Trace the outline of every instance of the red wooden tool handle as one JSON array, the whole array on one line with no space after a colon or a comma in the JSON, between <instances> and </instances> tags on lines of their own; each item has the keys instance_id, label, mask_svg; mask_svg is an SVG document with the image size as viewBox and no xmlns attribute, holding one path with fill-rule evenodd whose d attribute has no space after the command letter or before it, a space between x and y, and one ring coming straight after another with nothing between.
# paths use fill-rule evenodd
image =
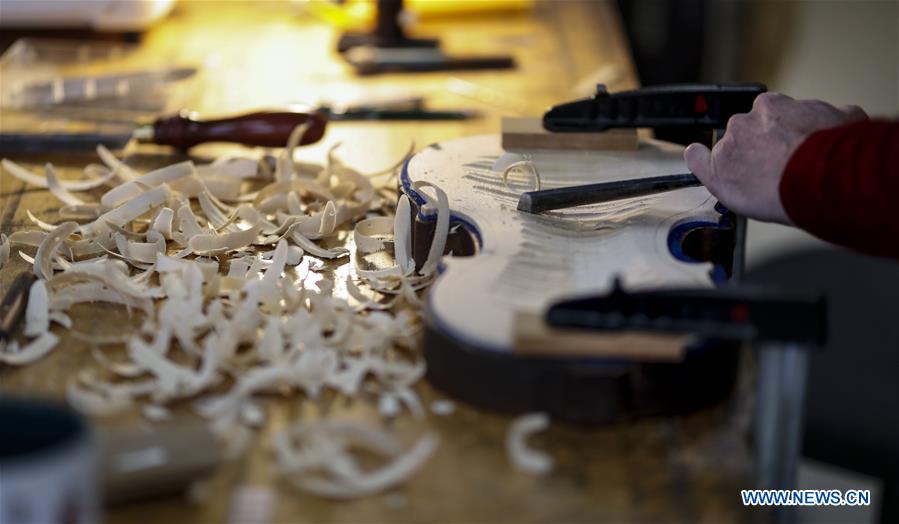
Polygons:
<instances>
[{"instance_id":1,"label":"red wooden tool handle","mask_svg":"<svg viewBox=\"0 0 899 524\"><path fill-rule=\"evenodd\" d=\"M248 146L281 147L285 146L291 133L296 126L311 120L311 126L303 136L300 145L313 143L321 139L324 133L327 121L324 115L316 113L286 112L268 112L262 111L223 119L203 121L195 120L184 114L156 120L152 127L152 143L171 146L184 150L196 145L209 142L227 142L243 144Z\"/></svg>"}]
</instances>

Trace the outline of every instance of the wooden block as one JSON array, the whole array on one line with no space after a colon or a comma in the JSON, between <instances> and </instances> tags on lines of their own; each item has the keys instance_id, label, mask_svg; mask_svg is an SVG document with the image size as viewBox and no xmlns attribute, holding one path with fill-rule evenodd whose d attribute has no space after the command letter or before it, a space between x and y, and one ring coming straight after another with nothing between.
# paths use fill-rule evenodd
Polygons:
<instances>
[{"instance_id":1,"label":"wooden block","mask_svg":"<svg viewBox=\"0 0 899 524\"><path fill-rule=\"evenodd\" d=\"M550 149L559 150L606 150L617 151L636 150L638 146L638 136L636 129L613 129L602 132L579 132L551 133L543 128L541 118L515 118L507 117L502 119L502 148L508 150Z\"/></svg>"},{"instance_id":2,"label":"wooden block","mask_svg":"<svg viewBox=\"0 0 899 524\"><path fill-rule=\"evenodd\" d=\"M683 359L684 349L690 338L688 335L676 335L635 332L617 332L601 333L594 331L571 329L558 329L547 326L540 315L521 313L517 313L514 320L515 338L514 349L517 354L533 356L554 357L583 357L624 358L629 360L644 361L677 362Z\"/></svg>"}]
</instances>

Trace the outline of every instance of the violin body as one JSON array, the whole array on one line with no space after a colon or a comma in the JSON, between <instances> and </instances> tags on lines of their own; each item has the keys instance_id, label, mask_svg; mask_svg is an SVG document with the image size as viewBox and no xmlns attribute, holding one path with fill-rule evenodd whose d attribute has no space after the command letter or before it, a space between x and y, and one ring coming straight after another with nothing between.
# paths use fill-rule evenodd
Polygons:
<instances>
[{"instance_id":1,"label":"violin body","mask_svg":"<svg viewBox=\"0 0 899 524\"><path fill-rule=\"evenodd\" d=\"M721 253L733 256L733 219L702 186L648 196L532 215L515 210L520 193L536 189L538 176L542 189L663 175L685 171L681 146L658 141L642 141L637 151L503 151L499 136L483 135L431 145L411 158L402 169L401 188L417 207L413 241L435 218L411 184L426 180L445 190L449 199L452 229L472 239L467 250L450 241L453 256L445 257L441 273L429 291L425 348L429 380L437 387L458 398L483 407L515 412L541 410L557 418L586 422L608 422L636 416L684 412L713 403L730 393L736 372L737 350L700 343L688 347L679 362L656 362L638 359L558 355L549 350L544 354L524 354L516 350L516 319L523 315L540 316L554 301L609 292L617 278L627 290L716 286L726 281L730 260L722 260ZM524 159L530 162L502 177L505 168Z\"/></svg>"}]
</instances>

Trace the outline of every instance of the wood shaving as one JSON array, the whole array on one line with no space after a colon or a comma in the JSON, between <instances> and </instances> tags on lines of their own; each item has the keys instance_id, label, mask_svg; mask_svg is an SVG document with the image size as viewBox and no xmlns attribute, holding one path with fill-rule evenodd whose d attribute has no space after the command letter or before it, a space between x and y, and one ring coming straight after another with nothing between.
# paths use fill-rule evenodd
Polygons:
<instances>
[{"instance_id":1,"label":"wood shaving","mask_svg":"<svg viewBox=\"0 0 899 524\"><path fill-rule=\"evenodd\" d=\"M531 413L515 418L506 434L506 450L510 461L515 468L525 473L536 475L542 475L551 471L553 467L553 461L551 457L540 451L527 447L525 440L531 435L549 427L550 419L545 413Z\"/></svg>"},{"instance_id":2,"label":"wood shaving","mask_svg":"<svg viewBox=\"0 0 899 524\"><path fill-rule=\"evenodd\" d=\"M65 204L59 219L41 220L28 212L35 229L0 237L0 265L7 263L12 243L36 251L33 257L19 250L40 280L31 288L24 335L34 339L20 348L16 341L0 349L0 363L22 366L44 357L60 342L51 325L55 322L94 346L95 365L81 370L65 387L69 404L89 416L106 417L137 408L149 422L167 420L174 403L184 403L206 419L232 459L240 456L266 421L267 403L274 394L317 398L328 388L341 395L375 400L384 416L424 418L425 410L413 387L425 374L424 359L412 349L420 328L420 296L435 277L448 234L449 210L446 195L433 185L417 184L428 212L436 212L436 235L424 266L417 269L411 255L412 206L405 196L400 199L396 216L374 216L383 206L369 177L396 171L408 154L390 170L366 175L343 164L331 148L326 166L295 162L294 150L307 128L297 127L271 173L256 159L225 157L204 166L185 161L141 174L101 146L96 149L103 164L87 166L84 180L60 180L49 164L43 178L6 159L2 167L28 184L48 189ZM275 443L283 476L303 491L337 499L364 496L392 488L410 477L436 449L439 438L428 433L406 449L385 428L325 420L291 426ZM133 329L101 334L85 332L66 314L75 303L102 302L121 305L137 324ZM348 299L337 297L330 270L355 259L345 276ZM382 252L395 258L392 267L359 267L359 257ZM379 468L363 470L355 458L356 451L373 452L385 461ZM111 184L95 203L72 193ZM123 343L127 357L109 358L97 347ZM356 253L338 245L350 232L355 240Z\"/></svg>"},{"instance_id":3,"label":"wood shaving","mask_svg":"<svg viewBox=\"0 0 899 524\"><path fill-rule=\"evenodd\" d=\"M55 169L53 168L52 164L48 163L45 166L45 174L49 191L61 201L71 206L77 206L84 205L84 202L72 194L61 184L56 175Z\"/></svg>"},{"instance_id":4,"label":"wood shaving","mask_svg":"<svg viewBox=\"0 0 899 524\"><path fill-rule=\"evenodd\" d=\"M104 146L101 144L97 146L96 151L102 162L111 170L111 174L113 174L123 182L127 182L135 179L137 176L131 168L121 161L111 152Z\"/></svg>"},{"instance_id":5,"label":"wood shaving","mask_svg":"<svg viewBox=\"0 0 899 524\"><path fill-rule=\"evenodd\" d=\"M59 340L58 337L51 332L47 331L30 343L20 349L15 342L6 347L3 351L0 351L0 362L10 365L18 366L30 364L44 357L55 347Z\"/></svg>"},{"instance_id":6,"label":"wood shaving","mask_svg":"<svg viewBox=\"0 0 899 524\"><path fill-rule=\"evenodd\" d=\"M188 242L188 247L194 254L205 255L221 254L239 249L247 246L254 242L261 231L262 225L258 223L247 229L221 235L213 234L201 234L193 236Z\"/></svg>"},{"instance_id":7,"label":"wood shaving","mask_svg":"<svg viewBox=\"0 0 899 524\"><path fill-rule=\"evenodd\" d=\"M49 327L49 305L48 294L46 284L44 280L38 280L30 287L28 300L25 315L25 325L24 334L28 337L36 337L48 331Z\"/></svg>"},{"instance_id":8,"label":"wood shaving","mask_svg":"<svg viewBox=\"0 0 899 524\"><path fill-rule=\"evenodd\" d=\"M47 279L53 277L53 269L51 266L51 260L55 256L57 248L71 235L78 229L78 224L74 222L66 222L61 224L48 234L44 238L38 247L34 260L33 267L34 274L40 278Z\"/></svg>"},{"instance_id":9,"label":"wood shaving","mask_svg":"<svg viewBox=\"0 0 899 524\"><path fill-rule=\"evenodd\" d=\"M451 401L443 399L445 400L436 400L431 402L429 407L431 412L432 413L439 416L446 416L452 414L455 410L455 404Z\"/></svg>"},{"instance_id":10,"label":"wood shaving","mask_svg":"<svg viewBox=\"0 0 899 524\"><path fill-rule=\"evenodd\" d=\"M400 414L402 408L397 396L390 394L385 394L380 397L378 404L378 412L384 417L389 418L393 418Z\"/></svg>"},{"instance_id":11,"label":"wood shaving","mask_svg":"<svg viewBox=\"0 0 899 524\"><path fill-rule=\"evenodd\" d=\"M227 522L231 524L266 524L270 523L277 506L277 492L266 486L241 485L234 489L230 497L231 501Z\"/></svg>"},{"instance_id":12,"label":"wood shaving","mask_svg":"<svg viewBox=\"0 0 899 524\"><path fill-rule=\"evenodd\" d=\"M142 413L145 418L150 421L157 422L171 419L171 413L166 407L154 404L145 404L142 409Z\"/></svg>"},{"instance_id":13,"label":"wood shaving","mask_svg":"<svg viewBox=\"0 0 899 524\"><path fill-rule=\"evenodd\" d=\"M193 162L186 161L151 171L128 182L117 186L106 192L101 198L101 204L109 208L114 208L151 188L156 187L163 183L169 183L191 175L195 172Z\"/></svg>"},{"instance_id":14,"label":"wood shaving","mask_svg":"<svg viewBox=\"0 0 899 524\"><path fill-rule=\"evenodd\" d=\"M59 217L64 220L77 220L84 221L96 219L100 216L102 209L101 207L94 204L88 204L84 205L67 205L60 208Z\"/></svg>"},{"instance_id":15,"label":"wood shaving","mask_svg":"<svg viewBox=\"0 0 899 524\"><path fill-rule=\"evenodd\" d=\"M394 248L397 264L404 275L410 274L415 265L411 255L412 254L411 235L408 230L411 228L411 206L407 195L402 195L399 200L394 221L394 231L400 232L395 236Z\"/></svg>"},{"instance_id":16,"label":"wood shaving","mask_svg":"<svg viewBox=\"0 0 899 524\"><path fill-rule=\"evenodd\" d=\"M502 174L502 180L507 189L512 190L508 180L509 175L514 171L521 169L527 170L534 177L534 191L539 191L542 187L541 178L538 170L528 155L525 155L524 159L519 161L513 162L503 169Z\"/></svg>"},{"instance_id":17,"label":"wood shaving","mask_svg":"<svg viewBox=\"0 0 899 524\"><path fill-rule=\"evenodd\" d=\"M303 491L328 498L343 499L369 495L388 490L407 479L418 470L436 449L439 443L438 436L426 432L411 448L404 452L397 440L383 429L348 421L322 421L317 423L297 424L274 436L273 442L279 466L283 474L297 487ZM381 467L366 471L361 468L353 454L353 450L371 453L387 460Z\"/></svg>"},{"instance_id":18,"label":"wood shaving","mask_svg":"<svg viewBox=\"0 0 899 524\"><path fill-rule=\"evenodd\" d=\"M13 162L7 159L3 159L1 163L3 167L7 172L26 183L38 187L45 188L49 188L50 182L46 176L42 177L34 174L28 170ZM69 191L83 191L104 185L110 181L114 174L111 172L104 177L96 179L79 181L60 181L60 186Z\"/></svg>"},{"instance_id":19,"label":"wood shaving","mask_svg":"<svg viewBox=\"0 0 899 524\"><path fill-rule=\"evenodd\" d=\"M395 222L393 218L389 217L372 217L359 222L354 229L354 240L358 254L368 254L384 250L387 248L384 238L393 236L395 228ZM402 195L401 199L406 197Z\"/></svg>"},{"instance_id":20,"label":"wood shaving","mask_svg":"<svg viewBox=\"0 0 899 524\"><path fill-rule=\"evenodd\" d=\"M430 196L427 192L418 191L426 200L425 208L436 208L437 214L435 234L430 247L428 256L421 270L422 274L429 275L434 273L444 253L449 230L449 207L448 198L445 192L435 185L429 182L418 181L414 183L413 187L418 190L427 187L433 189L436 194L436 199Z\"/></svg>"},{"instance_id":21,"label":"wood shaving","mask_svg":"<svg viewBox=\"0 0 899 524\"><path fill-rule=\"evenodd\" d=\"M67 329L70 329L72 326L72 321L70 317L64 313L60 311L53 311L48 314L48 317L51 322L54 322L62 326Z\"/></svg>"}]
</instances>

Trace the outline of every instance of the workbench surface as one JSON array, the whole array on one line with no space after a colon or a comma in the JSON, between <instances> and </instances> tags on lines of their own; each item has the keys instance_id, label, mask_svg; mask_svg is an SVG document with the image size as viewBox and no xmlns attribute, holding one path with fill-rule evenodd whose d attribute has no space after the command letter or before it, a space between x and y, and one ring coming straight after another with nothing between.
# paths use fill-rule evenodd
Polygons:
<instances>
[{"instance_id":1,"label":"workbench surface","mask_svg":"<svg viewBox=\"0 0 899 524\"><path fill-rule=\"evenodd\" d=\"M272 485L278 493L274 522L462 522L731 521L758 520L740 505L739 489L750 486L752 472L746 442L746 408L738 402L686 417L650 420L591 430L558 424L532 438L533 445L550 453L557 463L553 473L541 477L516 472L508 462L504 441L511 417L479 411L458 403L453 414L417 421L408 416L391 423L401 435L411 438L428 427L442 437L438 450L409 482L388 493L350 501L330 501L303 494L279 479L268 443L271 434L296 417L312 418L322 416L377 421L377 406L361 397L353 402L327 394L315 401L294 399L274 402L265 427L256 434L250 453L220 468L207 484L204 498L171 497L110 508L107 522L220 522L228 519L230 494L240 485ZM203 89L195 94L192 108L211 115L292 102L312 101L338 88L396 86L427 93L432 106L475 108L484 112L484 118L455 122L384 123L332 123L322 144L300 150L299 157L311 159L339 140L343 159L366 172L388 165L408 148L410 138L418 145L474 134L499 132L501 116L538 115L549 105L586 94L596 82L607 83L611 91L636 87L637 83L614 2L545 2L533 12L427 22L415 25L415 34L440 36L445 49L452 53L513 53L520 67L510 71L460 72L356 78L334 51L338 31L307 14L294 2L224 3L182 1L171 16L140 39L147 56L173 57L189 62L204 62ZM63 340L49 357L25 368L0 368L0 393L61 395L73 370L95 364L87 344L56 327ZM31 226L26 208L45 220L52 220L60 203L46 191L30 188L4 172L0 177L3 234ZM128 320L124 312L108 305L75 308L72 315L77 328L94 333L117 329L115 323ZM14 157L31 167L50 160L57 165L81 168L94 157ZM14 276L29 266L13 251L10 264L0 271L0 284L6 289ZM103 428L150 425L136 414L98 421ZM136 161L161 162L160 149L129 149ZM423 381L415 387L425 404L446 397ZM193 153L207 159L221 153L219 146L199 147ZM175 423L192 417L188 403L176 409Z\"/></svg>"}]
</instances>

